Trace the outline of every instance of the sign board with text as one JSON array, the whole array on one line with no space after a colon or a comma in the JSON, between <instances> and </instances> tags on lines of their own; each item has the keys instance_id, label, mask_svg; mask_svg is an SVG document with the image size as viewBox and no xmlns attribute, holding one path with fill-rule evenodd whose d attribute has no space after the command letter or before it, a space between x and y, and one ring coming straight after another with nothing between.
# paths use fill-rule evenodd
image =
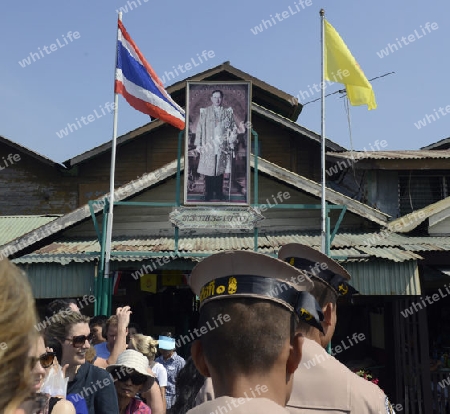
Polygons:
<instances>
[{"instance_id":1,"label":"sign board with text","mask_svg":"<svg viewBox=\"0 0 450 414\"><path fill-rule=\"evenodd\" d=\"M265 219L262 215L254 209L250 207L225 207L221 208L217 207L179 207L170 213L169 218L172 223L181 229L237 229L252 230L259 221Z\"/></svg>"}]
</instances>

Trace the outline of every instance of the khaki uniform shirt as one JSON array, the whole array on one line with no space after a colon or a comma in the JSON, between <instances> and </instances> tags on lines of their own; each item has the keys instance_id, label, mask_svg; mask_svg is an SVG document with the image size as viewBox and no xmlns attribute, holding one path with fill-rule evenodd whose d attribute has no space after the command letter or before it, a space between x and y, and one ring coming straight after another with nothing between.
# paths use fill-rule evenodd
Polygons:
<instances>
[{"instance_id":1,"label":"khaki uniform shirt","mask_svg":"<svg viewBox=\"0 0 450 414\"><path fill-rule=\"evenodd\" d=\"M211 377L207 377L205 380L204 384L199 391L195 399L195 406L199 405L207 401L214 400L214 391Z\"/></svg>"},{"instance_id":2,"label":"khaki uniform shirt","mask_svg":"<svg viewBox=\"0 0 450 414\"><path fill-rule=\"evenodd\" d=\"M294 382L291 397L286 407L291 414L301 413L306 414L316 413L326 409L329 414L340 413L365 414L379 414L394 413L386 396L378 386L354 373L327 352L316 342L305 338L301 362L294 375Z\"/></svg>"},{"instance_id":3,"label":"khaki uniform shirt","mask_svg":"<svg viewBox=\"0 0 450 414\"><path fill-rule=\"evenodd\" d=\"M266 398L235 398L224 396L211 401L206 402L188 411L187 414L223 414L227 413L236 414L259 414L263 413L278 414L290 414L285 408L271 400Z\"/></svg>"}]
</instances>

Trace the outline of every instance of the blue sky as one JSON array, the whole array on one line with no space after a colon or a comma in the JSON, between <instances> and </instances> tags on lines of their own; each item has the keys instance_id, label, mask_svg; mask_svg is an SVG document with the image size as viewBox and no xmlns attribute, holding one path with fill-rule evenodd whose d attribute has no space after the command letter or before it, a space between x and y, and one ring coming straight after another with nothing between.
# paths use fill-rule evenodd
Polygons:
<instances>
[{"instance_id":1,"label":"blue sky","mask_svg":"<svg viewBox=\"0 0 450 414\"><path fill-rule=\"evenodd\" d=\"M337 29L369 79L391 72L396 73L372 82L379 108L369 111L364 107L350 107L353 149L369 149L378 140L386 140L386 150L416 149L450 136L450 83L447 79L450 2L443 0L426 1L386 0L364 2L357 0L277 0L212 2L207 0L177 1L133 0L88 1L24 0L19 2L7 2L3 8L0 78L0 134L58 162L62 162L111 139L113 118L107 107L114 100L113 87L117 10L128 7L123 16L124 25L156 72L162 77L165 72L191 61L204 51L213 51L214 57L165 84L170 84L228 61L234 66L294 96L320 82L320 28L319 9L324 8L329 22ZM351 147L344 100L337 94L326 99L326 136L346 148ZM133 109L119 96L119 135L123 134L147 123L149 118ZM296 122L320 134L320 101L305 106ZM94 121L59 139L57 132L96 111ZM327 87L327 93L342 89L338 83ZM271 20L271 14L277 24L263 26L262 20ZM300 99L303 103L321 96L316 92L308 99ZM262 25L257 35L255 27ZM380 57L382 48L387 51Z\"/></svg>"}]
</instances>

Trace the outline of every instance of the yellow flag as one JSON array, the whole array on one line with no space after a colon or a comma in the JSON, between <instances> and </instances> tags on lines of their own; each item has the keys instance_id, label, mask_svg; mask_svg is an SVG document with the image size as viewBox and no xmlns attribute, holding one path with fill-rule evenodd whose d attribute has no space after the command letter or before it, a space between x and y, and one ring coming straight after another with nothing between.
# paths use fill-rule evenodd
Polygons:
<instances>
[{"instance_id":1,"label":"yellow flag","mask_svg":"<svg viewBox=\"0 0 450 414\"><path fill-rule=\"evenodd\" d=\"M351 104L355 106L367 104L369 110L377 108L374 92L371 85L367 79L359 65L338 33L331 24L325 20L325 54L324 58L325 74L325 79L334 82L343 83L346 88L348 98Z\"/></svg>"}]
</instances>

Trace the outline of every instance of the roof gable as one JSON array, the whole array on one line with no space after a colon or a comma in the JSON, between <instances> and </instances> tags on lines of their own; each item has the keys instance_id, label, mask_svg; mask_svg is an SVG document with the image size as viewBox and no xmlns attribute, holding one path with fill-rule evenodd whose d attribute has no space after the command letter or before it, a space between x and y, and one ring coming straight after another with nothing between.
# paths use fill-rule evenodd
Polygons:
<instances>
[{"instance_id":1,"label":"roof gable","mask_svg":"<svg viewBox=\"0 0 450 414\"><path fill-rule=\"evenodd\" d=\"M295 97L282 91L255 77L234 67L228 61L224 63L169 86L167 90L173 99L181 106L185 106L186 90L186 81L251 81L252 85L252 102L264 107L270 108L279 114L295 122L302 110L302 106Z\"/></svg>"},{"instance_id":2,"label":"roof gable","mask_svg":"<svg viewBox=\"0 0 450 414\"><path fill-rule=\"evenodd\" d=\"M251 108L253 114L256 114L280 126L300 135L308 138L320 144L321 140L321 136L315 132L311 131L295 122L259 105L252 103ZM172 128L175 134L180 132L179 131L160 120L154 120L149 123L117 138L117 146L123 145L134 139L138 138L148 133L154 132L161 127ZM81 163L86 162L95 157L111 150L112 145L112 141L110 140L103 144L76 156L63 163L69 168L73 167ZM326 149L337 152L345 151L346 149L326 138Z\"/></svg>"},{"instance_id":3,"label":"roof gable","mask_svg":"<svg viewBox=\"0 0 450 414\"><path fill-rule=\"evenodd\" d=\"M6 138L2 136L0 136L0 143L2 143L10 147L39 161L40 162L53 167L55 166L59 167L63 167L62 165L42 155L23 146Z\"/></svg>"},{"instance_id":4,"label":"roof gable","mask_svg":"<svg viewBox=\"0 0 450 414\"><path fill-rule=\"evenodd\" d=\"M445 138L434 143L430 144L427 146L422 147L421 150L446 150L450 149L450 136L449 138Z\"/></svg>"}]
</instances>

